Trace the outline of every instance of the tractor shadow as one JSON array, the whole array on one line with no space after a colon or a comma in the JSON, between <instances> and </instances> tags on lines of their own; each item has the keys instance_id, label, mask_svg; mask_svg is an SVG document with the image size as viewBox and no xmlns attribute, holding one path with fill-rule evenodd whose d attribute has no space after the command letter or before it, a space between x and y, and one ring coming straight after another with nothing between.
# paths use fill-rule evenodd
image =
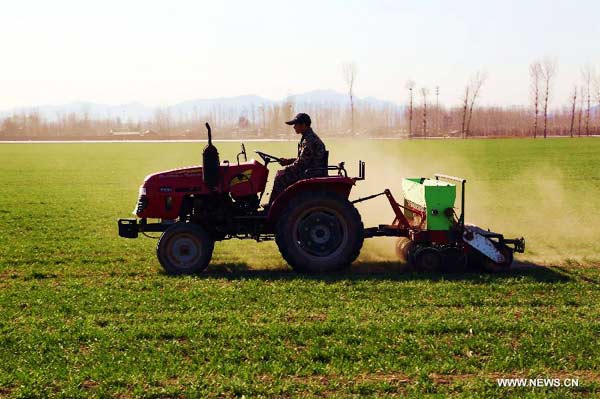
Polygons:
<instances>
[{"instance_id":1,"label":"tractor shadow","mask_svg":"<svg viewBox=\"0 0 600 399\"><path fill-rule=\"evenodd\" d=\"M246 263L219 263L211 265L208 269L197 276L197 278L221 278L231 280L239 280L252 279L268 281L279 280L311 280L328 282L349 281L443 281L466 281L474 283L491 283L508 279L552 283L561 283L581 279L580 275L573 273L567 268L555 266L545 266L527 262L515 262L510 271L499 273L490 273L476 270L457 273L425 273L405 270L404 265L397 262L377 261L379 262L356 262L350 269L341 272L306 274L294 272L291 268L263 269L253 269Z\"/></svg>"}]
</instances>

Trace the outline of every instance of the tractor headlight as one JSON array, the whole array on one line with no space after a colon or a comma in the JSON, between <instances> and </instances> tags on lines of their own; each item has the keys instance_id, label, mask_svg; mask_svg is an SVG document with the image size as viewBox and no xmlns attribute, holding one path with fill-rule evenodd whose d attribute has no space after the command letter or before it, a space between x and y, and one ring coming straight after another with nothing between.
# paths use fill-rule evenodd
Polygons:
<instances>
[{"instance_id":1,"label":"tractor headlight","mask_svg":"<svg viewBox=\"0 0 600 399\"><path fill-rule=\"evenodd\" d=\"M139 214L144 210L145 210L148 205L148 200L146 194L146 188L142 186L142 187L139 188L139 194L138 199L135 210L134 209L133 214L137 215Z\"/></svg>"}]
</instances>

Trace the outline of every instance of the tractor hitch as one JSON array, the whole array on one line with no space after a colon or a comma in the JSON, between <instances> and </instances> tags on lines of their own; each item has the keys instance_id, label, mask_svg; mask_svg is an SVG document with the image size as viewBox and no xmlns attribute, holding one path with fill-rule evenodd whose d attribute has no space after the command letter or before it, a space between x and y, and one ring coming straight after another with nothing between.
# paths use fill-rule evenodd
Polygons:
<instances>
[{"instance_id":1,"label":"tractor hitch","mask_svg":"<svg viewBox=\"0 0 600 399\"><path fill-rule=\"evenodd\" d=\"M163 232L172 224L166 223L147 223L146 218L140 219L139 224L137 219L118 219L119 236L126 238L137 238L139 233L150 232Z\"/></svg>"},{"instance_id":2,"label":"tractor hitch","mask_svg":"<svg viewBox=\"0 0 600 399\"><path fill-rule=\"evenodd\" d=\"M509 244L513 244L514 246L514 252L523 253L525 252L525 240L522 236L521 238L515 239L504 239L504 243Z\"/></svg>"},{"instance_id":3,"label":"tractor hitch","mask_svg":"<svg viewBox=\"0 0 600 399\"><path fill-rule=\"evenodd\" d=\"M118 219L119 236L126 238L138 238L138 225L136 219Z\"/></svg>"}]
</instances>

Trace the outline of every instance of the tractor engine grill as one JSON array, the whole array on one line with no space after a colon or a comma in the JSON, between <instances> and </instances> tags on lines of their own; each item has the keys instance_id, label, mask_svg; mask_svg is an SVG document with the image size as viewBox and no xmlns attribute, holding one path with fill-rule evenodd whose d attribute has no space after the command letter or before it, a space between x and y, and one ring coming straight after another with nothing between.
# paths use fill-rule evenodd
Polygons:
<instances>
[{"instance_id":1,"label":"tractor engine grill","mask_svg":"<svg viewBox=\"0 0 600 399\"><path fill-rule=\"evenodd\" d=\"M140 195L138 199L138 200L135 211L134 212L135 214L139 214L148 207L148 200L146 195Z\"/></svg>"}]
</instances>

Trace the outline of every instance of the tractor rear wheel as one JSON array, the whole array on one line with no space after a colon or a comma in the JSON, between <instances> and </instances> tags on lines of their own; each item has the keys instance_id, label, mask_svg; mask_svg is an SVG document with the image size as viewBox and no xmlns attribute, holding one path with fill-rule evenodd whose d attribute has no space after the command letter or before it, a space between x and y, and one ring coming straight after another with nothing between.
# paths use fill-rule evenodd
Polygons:
<instances>
[{"instance_id":1,"label":"tractor rear wheel","mask_svg":"<svg viewBox=\"0 0 600 399\"><path fill-rule=\"evenodd\" d=\"M282 255L287 262L296 272L331 272L340 270L349 266L358 256L364 240L363 225L360 215L354 206L345 198L331 192L306 192L293 199L279 217L276 233L276 242Z\"/></svg>"},{"instance_id":2,"label":"tractor rear wheel","mask_svg":"<svg viewBox=\"0 0 600 399\"><path fill-rule=\"evenodd\" d=\"M192 274L202 271L207 267L211 259L214 247L214 241L206 231L200 226L190 223L176 223L165 231L160 238L157 245L157 256L166 273L173 275Z\"/></svg>"}]
</instances>

